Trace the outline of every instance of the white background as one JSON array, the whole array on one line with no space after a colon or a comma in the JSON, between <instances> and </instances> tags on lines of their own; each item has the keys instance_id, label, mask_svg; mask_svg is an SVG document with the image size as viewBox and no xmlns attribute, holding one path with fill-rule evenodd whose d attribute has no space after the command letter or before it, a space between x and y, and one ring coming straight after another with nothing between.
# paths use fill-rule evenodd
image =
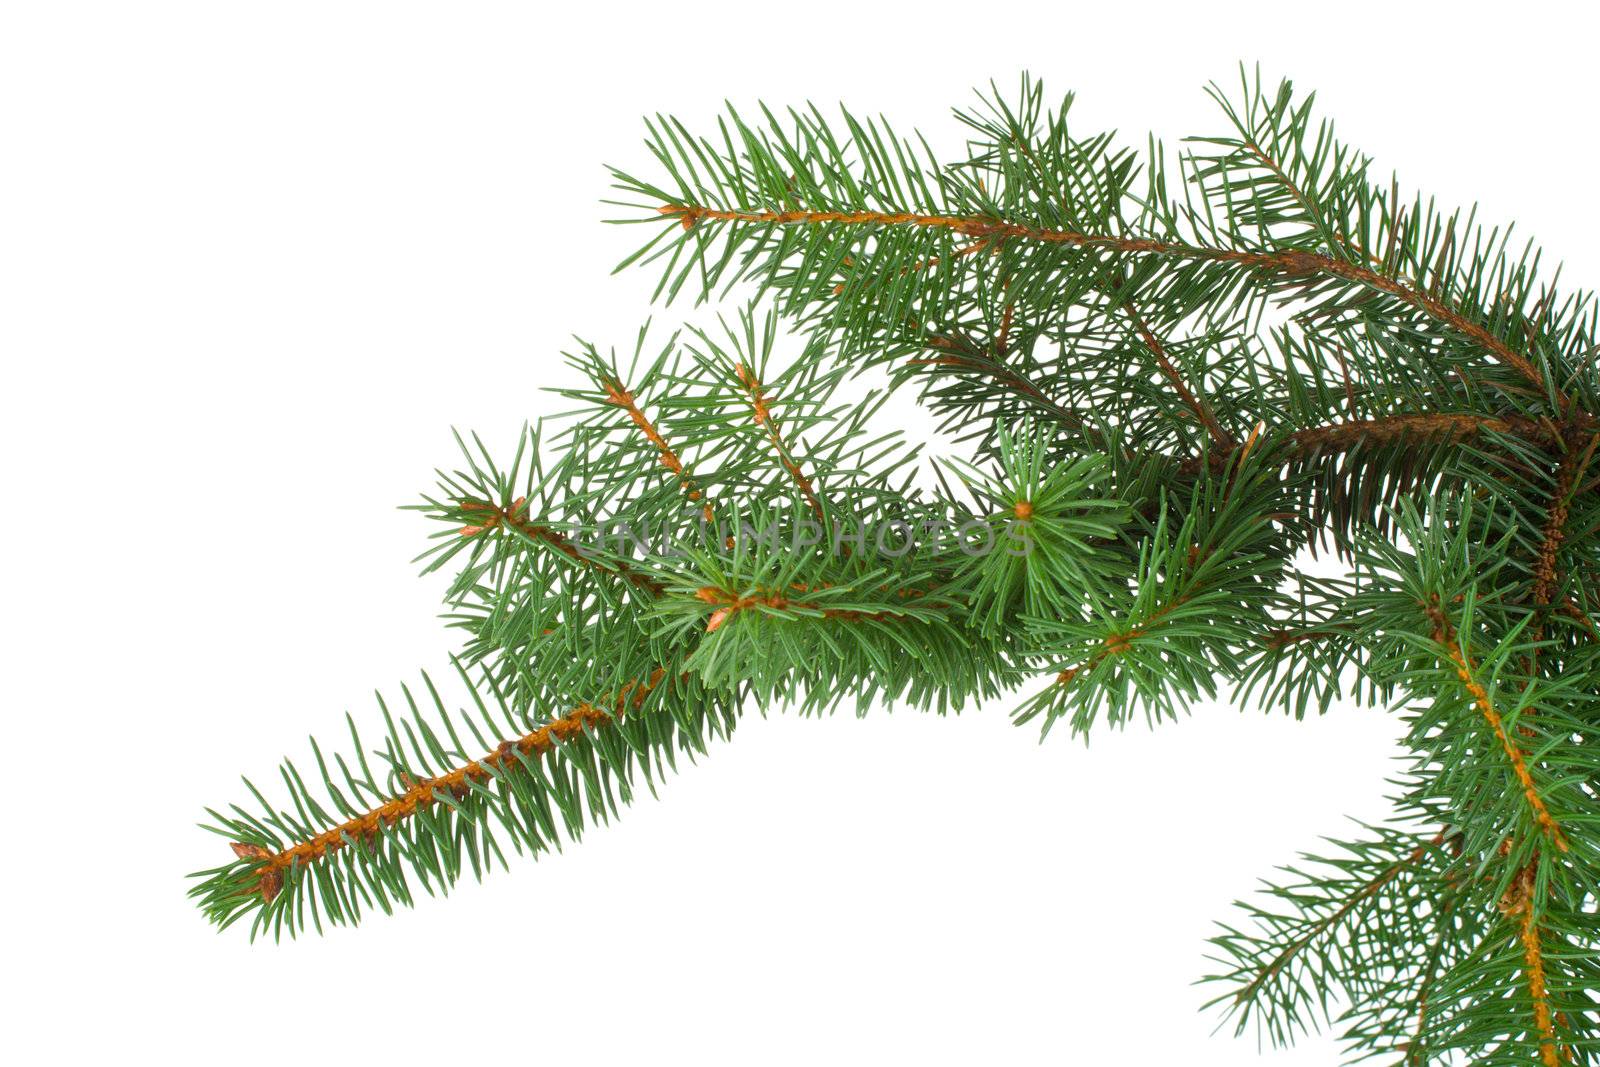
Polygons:
<instances>
[{"instance_id":1,"label":"white background","mask_svg":"<svg viewBox=\"0 0 1600 1067\"><path fill-rule=\"evenodd\" d=\"M1538 234L1577 285L1598 280L1595 24L1574 5L1270 5L866 4L737 6L211 3L7 4L0 19L0 356L4 356L5 638L4 1037L13 1063L154 1055L168 1063L342 1062L379 1055L419 1063L1032 1063L1239 1064L1257 1059L1255 1039L1209 1034L1202 939L1257 878L1356 817L1379 818L1397 726L1381 713L1348 707L1308 723L1202 705L1184 723L1074 743L1009 726L1004 704L949 720L915 715L749 718L736 738L576 848L363 928L276 947L209 930L184 897L185 872L221 862L225 845L193 827L202 806L240 798L239 773L262 779L311 732L336 740L344 708L371 719L370 690L447 662L436 583L413 576L424 524L400 511L452 457L452 424L507 443L524 419L555 408L540 388L572 381L555 356L570 333L626 344L648 311L646 275L607 276L638 231L603 227L604 162L643 166L641 114L669 110L704 129L721 100L847 103L954 144L949 108L991 77L1009 86L1024 67L1079 96L1080 123L1172 137L1222 126L1199 88L1247 59L1316 89L1344 135L1411 182ZM1335 1042L1316 1036L1264 1063L1332 1064Z\"/></svg>"}]
</instances>

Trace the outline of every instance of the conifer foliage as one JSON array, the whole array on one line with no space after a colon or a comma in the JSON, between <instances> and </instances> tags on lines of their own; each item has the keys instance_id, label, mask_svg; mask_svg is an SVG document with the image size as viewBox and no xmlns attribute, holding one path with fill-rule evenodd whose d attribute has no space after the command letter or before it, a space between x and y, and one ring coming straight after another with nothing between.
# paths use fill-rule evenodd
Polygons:
<instances>
[{"instance_id":1,"label":"conifer foliage","mask_svg":"<svg viewBox=\"0 0 1600 1067\"><path fill-rule=\"evenodd\" d=\"M956 112L966 143L949 161L881 120L805 109L726 114L698 132L668 116L648 121L648 154L614 173L618 219L645 236L623 265L656 272L659 300L748 297L746 311L658 344L644 332L624 357L585 343L568 356L567 416L526 429L512 454L495 457L474 436L417 509L434 525L424 569L452 571L446 619L461 635L447 686L423 676L281 768L281 782L208 815L226 862L196 874L192 894L211 921L276 936L353 922L574 838L733 732L743 714L783 705L809 714L894 703L942 712L1011 694L1018 720L1075 734L1175 717L1196 700L1220 696L1302 717L1353 697L1403 717L1408 753L1389 822L1297 861L1223 926L1211 944L1217 1009L1277 1043L1331 1022L1359 1061L1574 1065L1600 1061L1600 632L1600 409L1595 302L1558 288L1533 246L1384 179L1292 90L1245 72L1233 90L1214 89L1218 129L1172 154L1084 130L1031 79ZM965 453L926 463L881 412L889 390L909 390ZM887 386L864 395L854 376L872 367ZM780 327L804 343L780 360Z\"/></svg>"}]
</instances>

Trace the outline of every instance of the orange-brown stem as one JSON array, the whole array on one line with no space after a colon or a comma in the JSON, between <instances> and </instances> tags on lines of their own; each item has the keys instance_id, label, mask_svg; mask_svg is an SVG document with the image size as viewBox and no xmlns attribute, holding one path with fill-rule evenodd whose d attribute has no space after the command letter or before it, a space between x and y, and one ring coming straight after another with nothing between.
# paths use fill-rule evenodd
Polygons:
<instances>
[{"instance_id":1,"label":"orange-brown stem","mask_svg":"<svg viewBox=\"0 0 1600 1067\"><path fill-rule=\"evenodd\" d=\"M1468 654L1461 649L1455 628L1440 606L1436 602L1422 604L1434 626L1433 639L1441 645L1459 680L1477 709L1491 728L1504 751L1535 820L1545 834L1560 851L1567 851L1568 844L1564 833L1540 795L1527 764L1527 757L1510 735L1503 719L1487 691L1476 678L1476 666Z\"/></svg>"},{"instance_id":2,"label":"orange-brown stem","mask_svg":"<svg viewBox=\"0 0 1600 1067\"><path fill-rule=\"evenodd\" d=\"M1189 260L1232 263L1290 277L1330 276L1340 278L1390 296L1436 320L1490 353L1544 392L1545 378L1529 359L1440 299L1365 267L1322 254L1296 250L1261 252L1206 247L1160 240L1035 227L986 217L866 211L735 211L690 204L660 206L659 213L678 219L687 230L703 220L773 225L830 225L901 226L943 229L992 243L1011 239ZM1550 390L1560 406L1567 407L1567 398L1558 390Z\"/></svg>"},{"instance_id":3,"label":"orange-brown stem","mask_svg":"<svg viewBox=\"0 0 1600 1067\"><path fill-rule=\"evenodd\" d=\"M1320 933L1335 925L1359 903L1375 894L1407 868L1417 863L1431 850L1439 847L1446 840L1447 832L1441 831L1427 843L1416 847L1411 853L1392 864L1351 893L1340 905L1280 952L1253 980L1241 989L1235 997L1236 1002L1242 1003L1252 998L1262 985L1281 970Z\"/></svg>"},{"instance_id":4,"label":"orange-brown stem","mask_svg":"<svg viewBox=\"0 0 1600 1067\"><path fill-rule=\"evenodd\" d=\"M1541 544L1534 563L1533 603L1542 617L1552 603L1558 582L1557 558L1566 536L1566 527L1575 486L1582 478L1600 440L1600 435L1594 435L1582 452L1570 448L1558 466L1549 509L1542 532Z\"/></svg>"},{"instance_id":5,"label":"orange-brown stem","mask_svg":"<svg viewBox=\"0 0 1600 1067\"><path fill-rule=\"evenodd\" d=\"M503 508L486 502L469 500L461 502L462 511L473 513L482 512L485 516L475 524L462 527L459 534L463 537L475 537L499 526L514 530L533 540L544 543L583 565L602 572L613 574L654 595L660 595L665 589L664 585L646 573L634 569L621 561L606 563L583 554L573 542L560 532L530 520L522 514L526 504L525 498L519 498L510 505Z\"/></svg>"},{"instance_id":6,"label":"orange-brown stem","mask_svg":"<svg viewBox=\"0 0 1600 1067\"><path fill-rule=\"evenodd\" d=\"M1110 657L1124 654L1131 648L1133 641L1147 633L1150 628L1186 601L1187 597L1180 596L1151 614L1143 624L1129 628L1127 631L1110 635L1103 640L1101 649L1084 662L1060 672L1057 677L1057 685L1067 685L1084 670L1091 670Z\"/></svg>"},{"instance_id":7,"label":"orange-brown stem","mask_svg":"<svg viewBox=\"0 0 1600 1067\"><path fill-rule=\"evenodd\" d=\"M1543 946L1535 897L1537 881L1537 857L1519 872L1499 904L1502 913L1518 921L1518 935L1523 949L1525 974L1527 979L1539 1041L1540 1062L1546 1067L1558 1067L1564 1060L1555 1030L1555 1019L1550 1002Z\"/></svg>"},{"instance_id":8,"label":"orange-brown stem","mask_svg":"<svg viewBox=\"0 0 1600 1067\"><path fill-rule=\"evenodd\" d=\"M823 516L823 508L812 483L795 460L782 435L776 419L771 410L772 398L765 394L762 384L754 373L740 362L735 368L735 372L752 408L754 421L765 431L783 466L807 502L815 517L820 520Z\"/></svg>"},{"instance_id":9,"label":"orange-brown stem","mask_svg":"<svg viewBox=\"0 0 1600 1067\"><path fill-rule=\"evenodd\" d=\"M946 366L956 370L993 378L1007 389L1048 410L1055 416L1072 425L1081 427L1084 421L1078 414L1065 408L1046 394L1036 385L1005 363L988 357L969 342L957 337L933 336L926 339L927 347L947 354L934 357L908 359L906 366Z\"/></svg>"},{"instance_id":10,"label":"orange-brown stem","mask_svg":"<svg viewBox=\"0 0 1600 1067\"><path fill-rule=\"evenodd\" d=\"M618 381L605 383L606 402L623 410L634 424L657 450L659 459L663 466L677 478L680 486L689 500L702 503L702 513L706 522L712 522L714 518L712 507L702 491L687 473L681 459L652 422L639 407L633 394Z\"/></svg>"},{"instance_id":11,"label":"orange-brown stem","mask_svg":"<svg viewBox=\"0 0 1600 1067\"><path fill-rule=\"evenodd\" d=\"M514 767L523 758L536 758L602 724L621 716L629 707L638 707L666 673L658 667L647 680L631 682L620 689L608 711L586 703L521 738L505 741L487 756L436 777L411 782L403 792L366 812L274 854L257 845L237 842L232 845L237 856L265 861L259 870L257 888L269 903L282 888L284 871L311 863L352 844L364 842L440 800L441 795L459 799L469 793L472 785L490 780L501 770Z\"/></svg>"},{"instance_id":12,"label":"orange-brown stem","mask_svg":"<svg viewBox=\"0 0 1600 1067\"><path fill-rule=\"evenodd\" d=\"M1559 1067L1562 1059L1556 1037L1553 1017L1549 999L1540 933L1533 907L1529 906L1524 914L1521 925L1521 939L1523 943L1527 977L1534 1006L1535 1020L1540 1036L1540 1056L1545 1067Z\"/></svg>"},{"instance_id":13,"label":"orange-brown stem","mask_svg":"<svg viewBox=\"0 0 1600 1067\"><path fill-rule=\"evenodd\" d=\"M1600 628L1596 627L1594 620L1570 598L1565 598L1560 605L1560 610L1583 626L1592 638L1600 640Z\"/></svg>"},{"instance_id":14,"label":"orange-brown stem","mask_svg":"<svg viewBox=\"0 0 1600 1067\"><path fill-rule=\"evenodd\" d=\"M1226 452L1234 447L1233 439L1218 423L1210 407L1189 389L1167 352L1165 346L1131 305L1124 302L1122 306L1145 347L1151 352L1163 374L1179 397L1191 410L1206 429L1216 448Z\"/></svg>"},{"instance_id":15,"label":"orange-brown stem","mask_svg":"<svg viewBox=\"0 0 1600 1067\"><path fill-rule=\"evenodd\" d=\"M715 608L707 620L706 634L713 633L739 612L763 607L775 610L797 610L819 613L823 618L844 621L885 621L904 617L902 613L891 610L868 612L851 609L826 608L814 603L793 599L783 592L758 590L745 596L712 586L698 588L695 595L698 599ZM920 591L906 590L899 593L903 596L920 595ZM796 586L794 591L804 593L808 588L804 586Z\"/></svg>"},{"instance_id":16,"label":"orange-brown stem","mask_svg":"<svg viewBox=\"0 0 1600 1067\"><path fill-rule=\"evenodd\" d=\"M1279 629L1269 632L1265 645L1269 650L1276 651L1297 644L1336 636L1340 631L1335 628L1312 628L1314 629L1296 630Z\"/></svg>"},{"instance_id":17,"label":"orange-brown stem","mask_svg":"<svg viewBox=\"0 0 1600 1067\"><path fill-rule=\"evenodd\" d=\"M1004 357L1009 349L1010 335L1014 319L1014 303L1008 302L1005 306L995 343L995 349L997 356Z\"/></svg>"},{"instance_id":18,"label":"orange-brown stem","mask_svg":"<svg viewBox=\"0 0 1600 1067\"><path fill-rule=\"evenodd\" d=\"M1512 435L1543 444L1554 443L1558 435L1547 426L1535 420L1514 416L1496 417L1467 413L1419 413L1341 422L1294 432L1287 438L1294 448L1303 452L1342 451L1364 443L1386 443L1402 440L1459 440L1490 432Z\"/></svg>"},{"instance_id":19,"label":"orange-brown stem","mask_svg":"<svg viewBox=\"0 0 1600 1067\"><path fill-rule=\"evenodd\" d=\"M1285 439L1289 449L1286 459L1301 457L1313 458L1342 453L1367 444L1390 444L1403 441L1458 442L1490 432L1514 436L1544 448L1553 448L1562 438L1562 428L1545 421L1510 415L1496 417L1471 413L1414 413L1375 418L1343 421L1292 432ZM1226 462L1229 454L1213 449L1204 456L1191 456L1180 461L1180 468L1185 474L1194 475L1207 466L1216 469ZM1592 420L1585 416L1568 421L1568 426L1576 428L1590 427Z\"/></svg>"}]
</instances>

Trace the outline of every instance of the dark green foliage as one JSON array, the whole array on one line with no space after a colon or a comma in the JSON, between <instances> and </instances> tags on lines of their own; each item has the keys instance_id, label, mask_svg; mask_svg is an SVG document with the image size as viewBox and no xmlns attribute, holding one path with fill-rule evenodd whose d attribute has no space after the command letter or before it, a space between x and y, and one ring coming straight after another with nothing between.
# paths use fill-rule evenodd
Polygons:
<instances>
[{"instance_id":1,"label":"dark green foliage","mask_svg":"<svg viewBox=\"0 0 1600 1067\"><path fill-rule=\"evenodd\" d=\"M472 439L419 510L439 524L424 568L455 570L447 598L469 710L451 714L432 687L391 716L378 749L313 750L314 774L284 765L284 800L212 815L239 858L200 875L194 893L213 920L289 934L446 889L462 875L577 834L755 708L816 712L894 702L941 712L1022 691L1018 720L1086 735L1097 725L1168 719L1218 695L1303 716L1348 697L1395 710L1408 727L1393 820L1290 868L1212 941L1221 1007L1277 1044L1333 1020L1357 1061L1579 1064L1600 1061L1600 744L1600 465L1595 302L1544 279L1534 249L1386 182L1291 90L1246 75L1236 92L1215 89L1223 132L1192 139L1178 160L1077 130L1032 80L957 114L968 141L952 163L879 121L806 109L722 118L708 137L664 116L650 121L647 168L614 171L626 217L649 235L626 263L659 271L661 297L707 300L741 289L752 303L733 320L652 345L642 330L630 361L585 344L571 354L570 414L525 431L508 463ZM846 387L869 367L917 397L963 453L930 465L886 423L885 395ZM780 359L780 324L804 341Z\"/></svg>"}]
</instances>

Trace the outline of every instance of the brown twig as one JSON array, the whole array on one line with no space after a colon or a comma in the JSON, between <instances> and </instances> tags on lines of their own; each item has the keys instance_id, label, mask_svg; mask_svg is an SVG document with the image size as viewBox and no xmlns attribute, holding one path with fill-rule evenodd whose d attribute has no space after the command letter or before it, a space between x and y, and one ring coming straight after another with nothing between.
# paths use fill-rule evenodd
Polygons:
<instances>
[{"instance_id":1,"label":"brown twig","mask_svg":"<svg viewBox=\"0 0 1600 1067\"><path fill-rule=\"evenodd\" d=\"M1336 627L1320 627L1301 630L1276 629L1270 632L1264 645L1269 651L1278 651L1293 645L1337 636L1344 631Z\"/></svg>"},{"instance_id":2,"label":"brown twig","mask_svg":"<svg viewBox=\"0 0 1600 1067\"><path fill-rule=\"evenodd\" d=\"M1426 844L1420 845L1350 893L1337 908L1311 925L1308 930L1288 945L1250 982L1235 995L1235 1003L1242 1003L1252 998L1262 985L1279 972L1320 933L1335 925L1360 902L1374 895L1403 871L1416 863L1431 850L1440 846L1448 835L1442 830Z\"/></svg>"},{"instance_id":3,"label":"brown twig","mask_svg":"<svg viewBox=\"0 0 1600 1067\"><path fill-rule=\"evenodd\" d=\"M1011 239L1205 262L1231 263L1289 277L1333 276L1392 297L1430 317L1485 350L1543 392L1548 390L1560 409L1569 406L1568 398L1557 388L1548 385L1539 369L1524 355L1434 295L1419 291L1369 268L1317 253L1298 250L1271 252L1244 251L1141 238L1035 227L985 217L867 211L737 211L690 204L668 204L657 208L662 215L678 219L686 230L705 220L771 225L846 225L901 226L942 229L993 242Z\"/></svg>"},{"instance_id":4,"label":"brown twig","mask_svg":"<svg viewBox=\"0 0 1600 1067\"><path fill-rule=\"evenodd\" d=\"M778 453L779 460L807 502L814 516L820 521L825 513L812 483L795 460L782 435L775 417L771 411L772 398L764 393L762 384L754 373L741 362L735 365L735 373L752 407L754 422L766 432L770 442Z\"/></svg>"},{"instance_id":5,"label":"brown twig","mask_svg":"<svg viewBox=\"0 0 1600 1067\"><path fill-rule=\"evenodd\" d=\"M1584 450L1569 449L1558 465L1539 550L1534 562L1533 602L1541 620L1536 624L1542 628L1542 619L1553 601L1558 582L1557 558L1566 536L1566 527L1575 487L1582 479L1600 440L1598 434L1593 436Z\"/></svg>"},{"instance_id":6,"label":"brown twig","mask_svg":"<svg viewBox=\"0 0 1600 1067\"><path fill-rule=\"evenodd\" d=\"M312 863L353 843L363 843L448 796L457 799L467 795L474 784L491 780L501 771L517 765L523 758L536 758L602 724L620 717L628 707L638 708L666 673L658 667L646 681L630 682L619 690L609 711L586 703L518 739L504 741L489 755L439 776L408 783L404 791L366 812L275 854L250 843L234 842L232 848L240 858L264 860L258 871L257 889L270 904L282 887L285 871Z\"/></svg>"},{"instance_id":7,"label":"brown twig","mask_svg":"<svg viewBox=\"0 0 1600 1067\"><path fill-rule=\"evenodd\" d=\"M1083 419L1078 413L1066 408L1045 393L1033 382L1019 374L1007 364L988 357L979 351L976 346L960 338L945 336L926 337L926 347L948 354L932 357L920 357L907 360L906 366L940 366L992 378L1005 388L1033 404L1046 410L1061 421L1078 428L1083 428Z\"/></svg>"},{"instance_id":8,"label":"brown twig","mask_svg":"<svg viewBox=\"0 0 1600 1067\"><path fill-rule=\"evenodd\" d=\"M565 535L545 525L531 521L522 514L526 504L526 498L519 498L504 508L486 502L469 500L461 502L462 511L470 513L484 513L484 517L473 524L462 527L459 532L461 537L475 537L499 527L513 530L534 541L546 544L572 559L590 568L615 575L654 595L663 593L666 587L650 575L632 568L620 560L608 563L585 554Z\"/></svg>"},{"instance_id":9,"label":"brown twig","mask_svg":"<svg viewBox=\"0 0 1600 1067\"><path fill-rule=\"evenodd\" d=\"M1523 947L1524 963L1539 1039L1540 1060L1544 1067L1559 1067L1563 1059L1555 1030L1555 1021L1549 998L1546 970L1535 897L1537 881L1537 857L1519 872L1499 905L1501 912L1510 918L1518 919L1518 935Z\"/></svg>"},{"instance_id":10,"label":"brown twig","mask_svg":"<svg viewBox=\"0 0 1600 1067\"><path fill-rule=\"evenodd\" d=\"M705 586L696 591L696 598L714 608L708 619L705 632L709 634L718 630L731 618L740 612L757 608L765 608L777 611L792 610L817 613L823 618L850 622L863 621L884 621L905 618L904 613L891 610L868 612L851 609L826 608L811 602L793 599L784 592L759 590L743 595L712 586ZM900 591L902 596L921 595L919 590ZM808 591L808 586L796 585L792 591L802 593Z\"/></svg>"},{"instance_id":11,"label":"brown twig","mask_svg":"<svg viewBox=\"0 0 1600 1067\"><path fill-rule=\"evenodd\" d=\"M1361 420L1344 421L1294 432L1287 437L1293 447L1303 452L1344 450L1366 443L1389 443L1404 439L1426 439L1456 441L1490 432L1517 436L1542 444L1553 444L1557 436L1548 428L1536 420L1515 416L1496 417L1470 413L1416 413Z\"/></svg>"},{"instance_id":12,"label":"brown twig","mask_svg":"<svg viewBox=\"0 0 1600 1067\"><path fill-rule=\"evenodd\" d=\"M656 447L661 464L678 479L680 486L689 500L702 503L702 513L706 522L712 522L714 518L712 507L702 491L687 473L681 459L659 431L638 406L634 395L619 381L604 383L606 402L624 411L651 444Z\"/></svg>"},{"instance_id":13,"label":"brown twig","mask_svg":"<svg viewBox=\"0 0 1600 1067\"><path fill-rule=\"evenodd\" d=\"M1472 703L1491 728L1506 755L1535 820L1545 834L1560 851L1567 851L1568 845L1564 832L1552 815L1539 793L1527 764L1527 757L1509 734L1503 719L1487 691L1476 679L1476 666L1460 645L1455 627L1435 600L1421 604L1434 626L1433 639L1441 646Z\"/></svg>"},{"instance_id":14,"label":"brown twig","mask_svg":"<svg viewBox=\"0 0 1600 1067\"><path fill-rule=\"evenodd\" d=\"M1218 423L1209 405L1188 388L1177 368L1173 363L1164 346L1131 304L1124 302L1121 306L1144 345L1154 356L1160 369L1182 401L1191 409L1210 435L1215 448L1225 453L1231 451L1234 446L1233 438Z\"/></svg>"},{"instance_id":15,"label":"brown twig","mask_svg":"<svg viewBox=\"0 0 1600 1067\"><path fill-rule=\"evenodd\" d=\"M1543 448L1555 448L1562 438L1563 427L1581 429L1594 428L1597 422L1585 416L1574 418L1562 424L1512 415L1492 416L1473 413L1413 413L1376 418L1342 421L1292 432L1284 439L1290 449L1285 459L1339 454L1367 444L1391 444L1404 441L1428 441L1457 442L1492 433L1514 436ZM1226 461L1227 454L1214 449L1203 455L1183 458L1180 462L1181 472L1192 476L1208 466L1215 467Z\"/></svg>"},{"instance_id":16,"label":"brown twig","mask_svg":"<svg viewBox=\"0 0 1600 1067\"><path fill-rule=\"evenodd\" d=\"M1560 610L1583 626L1592 638L1600 640L1600 630L1590 616L1570 598L1565 598L1559 606Z\"/></svg>"}]
</instances>

